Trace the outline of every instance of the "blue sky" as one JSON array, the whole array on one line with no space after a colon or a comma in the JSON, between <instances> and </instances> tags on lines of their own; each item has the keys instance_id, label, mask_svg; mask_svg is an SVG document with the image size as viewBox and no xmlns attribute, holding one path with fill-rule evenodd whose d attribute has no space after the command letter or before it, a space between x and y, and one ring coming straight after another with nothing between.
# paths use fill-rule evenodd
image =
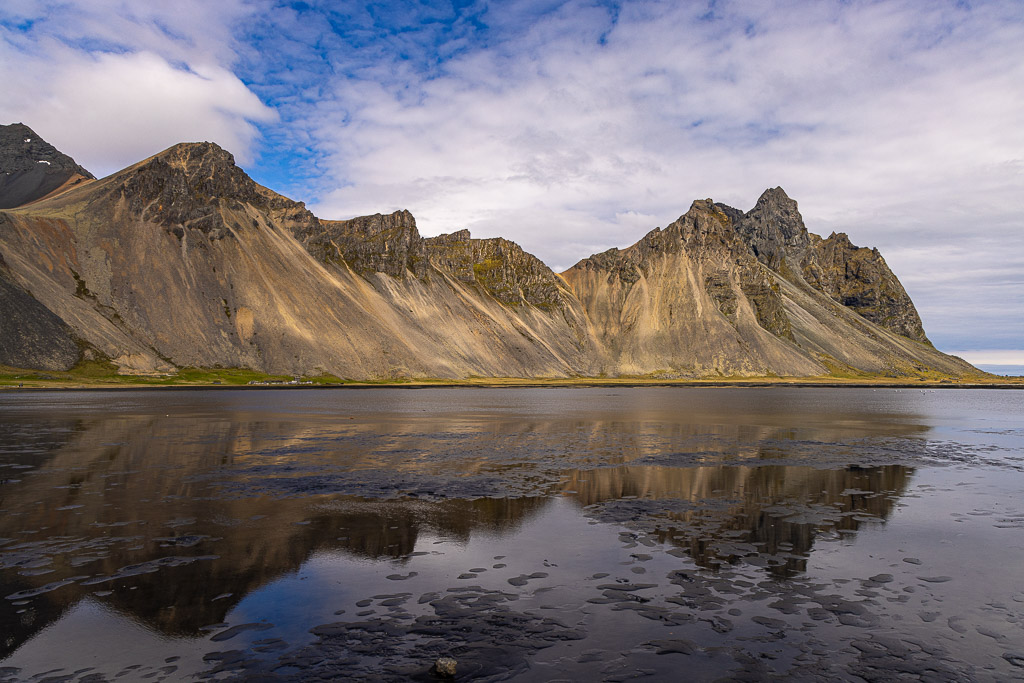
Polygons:
<instances>
[{"instance_id":1,"label":"blue sky","mask_svg":"<svg viewBox=\"0 0 1024 683\"><path fill-rule=\"evenodd\" d=\"M501 2L283 2L244 0L150 2L121 0L6 0L0 8L0 122L23 121L95 173L107 174L182 140L213 140L230 150L253 177L331 219L408 207L427 236L468 227L476 237L508 236L558 271L599 250L627 245L684 213L693 199L708 197L748 210L765 188L780 185L798 202L811 232L846 231L857 245L878 247L911 294L937 347L977 362L1024 363L1024 5L1018 0L974 2L936 0L711 2L508 0Z\"/></svg>"}]
</instances>

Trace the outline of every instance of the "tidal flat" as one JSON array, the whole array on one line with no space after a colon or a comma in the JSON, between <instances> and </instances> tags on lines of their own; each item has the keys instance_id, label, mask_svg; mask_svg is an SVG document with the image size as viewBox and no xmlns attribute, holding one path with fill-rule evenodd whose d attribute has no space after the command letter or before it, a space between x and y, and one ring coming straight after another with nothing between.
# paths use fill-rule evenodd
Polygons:
<instances>
[{"instance_id":1,"label":"tidal flat","mask_svg":"<svg viewBox=\"0 0 1024 683\"><path fill-rule=\"evenodd\" d=\"M455 680L1024 680L1024 391L982 389L593 387L589 388L234 390L0 393L0 681L209 680L443 680L431 667L442 656L456 660Z\"/></svg>"}]
</instances>

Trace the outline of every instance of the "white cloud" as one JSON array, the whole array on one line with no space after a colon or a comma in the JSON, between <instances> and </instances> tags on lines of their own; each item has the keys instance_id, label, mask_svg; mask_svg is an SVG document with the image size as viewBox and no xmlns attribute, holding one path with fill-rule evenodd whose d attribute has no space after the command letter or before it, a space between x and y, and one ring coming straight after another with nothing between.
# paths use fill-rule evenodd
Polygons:
<instances>
[{"instance_id":1,"label":"white cloud","mask_svg":"<svg viewBox=\"0 0 1024 683\"><path fill-rule=\"evenodd\" d=\"M105 54L68 60L53 68L47 93L38 93L32 84L8 75L8 98L0 106L0 117L11 119L16 115L58 148L66 152L98 175L105 175L181 141L214 141L238 154L240 163L252 162L251 148L257 131L249 121L269 121L275 115L231 73L217 66L197 65L188 71L171 66L162 58L149 53Z\"/></svg>"},{"instance_id":2,"label":"white cloud","mask_svg":"<svg viewBox=\"0 0 1024 683\"><path fill-rule=\"evenodd\" d=\"M972 350L950 351L949 353L956 355L973 364L992 365L1020 365L1024 366L1024 351L1014 349L1010 350Z\"/></svg>"},{"instance_id":3,"label":"white cloud","mask_svg":"<svg viewBox=\"0 0 1024 683\"><path fill-rule=\"evenodd\" d=\"M237 23L267 10L269 3L264 0L174 0L170 2L139 2L131 0L6 0L0 14L9 26L25 25L22 35L10 30L5 37L13 43L22 45L41 55L47 50L31 49L42 40L51 38L82 51L148 51L157 53L174 62L188 63L192 61L228 63L234 60L239 46L233 35Z\"/></svg>"},{"instance_id":4,"label":"white cloud","mask_svg":"<svg viewBox=\"0 0 1024 683\"><path fill-rule=\"evenodd\" d=\"M242 164L252 162L257 132L252 122L273 121L277 114L261 102L221 61L232 57L230 31L225 22L241 10L233 3L179 2L160 10L157 4L99 1L52 8L11 6L4 9L14 17L37 22L24 31L0 28L0 80L6 85L0 103L0 122L22 121L97 175L111 173L180 141L214 141L234 152Z\"/></svg>"}]
</instances>

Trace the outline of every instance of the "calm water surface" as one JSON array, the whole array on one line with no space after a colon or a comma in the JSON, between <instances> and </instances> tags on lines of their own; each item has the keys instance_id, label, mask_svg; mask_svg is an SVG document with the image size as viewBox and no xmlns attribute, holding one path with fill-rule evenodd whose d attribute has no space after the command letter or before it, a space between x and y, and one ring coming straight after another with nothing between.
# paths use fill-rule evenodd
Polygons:
<instances>
[{"instance_id":1,"label":"calm water surface","mask_svg":"<svg viewBox=\"0 0 1024 683\"><path fill-rule=\"evenodd\" d=\"M442 655L458 660L457 679L524 680L728 679L1024 681L1024 392L1007 390L560 388L540 389L214 390L0 393L0 680L228 680L435 679L430 666Z\"/></svg>"}]
</instances>

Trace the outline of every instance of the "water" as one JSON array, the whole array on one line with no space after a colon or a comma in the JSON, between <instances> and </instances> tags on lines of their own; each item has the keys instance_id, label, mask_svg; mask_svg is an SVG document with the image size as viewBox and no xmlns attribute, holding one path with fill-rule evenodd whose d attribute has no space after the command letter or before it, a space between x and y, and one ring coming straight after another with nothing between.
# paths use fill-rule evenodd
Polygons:
<instances>
[{"instance_id":1,"label":"water","mask_svg":"<svg viewBox=\"0 0 1024 683\"><path fill-rule=\"evenodd\" d=\"M432 680L431 665L440 655L456 658L459 679L588 680L729 678L819 680L912 677L941 680L1024 679L1024 392L1013 390L561 388L58 392L0 393L0 679L122 680L371 678Z\"/></svg>"}]
</instances>

